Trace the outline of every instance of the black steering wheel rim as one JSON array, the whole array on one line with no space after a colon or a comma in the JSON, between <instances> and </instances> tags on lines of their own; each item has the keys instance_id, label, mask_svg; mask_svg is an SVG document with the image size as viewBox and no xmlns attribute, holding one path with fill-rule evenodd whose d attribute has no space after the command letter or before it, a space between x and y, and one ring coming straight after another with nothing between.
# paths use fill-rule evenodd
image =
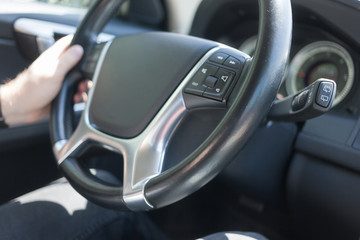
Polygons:
<instances>
[{"instance_id":1,"label":"black steering wheel rim","mask_svg":"<svg viewBox=\"0 0 360 240\"><path fill-rule=\"evenodd\" d=\"M258 43L253 60L246 73L243 86L236 96L225 117L214 131L194 152L178 165L168 171L152 178L144 184L143 195L148 204L154 208L158 208L168 205L181 199L195 191L211 180L231 161L252 135L260 123L266 116L275 97L287 64L291 40L292 20L290 1L278 0L259 0L260 19ZM109 185L96 178L74 158L68 158L59 165L74 188L91 201L107 207L125 210L128 206L123 199L121 187ZM62 145L73 135L72 123L73 119L70 109L73 85L83 76L80 63L76 69L70 73L65 81L60 93L53 103L50 125L51 129L51 138L56 155ZM86 52L95 44L97 36L121 2L100 0L90 9L74 37L73 44L80 44L84 47ZM112 9L106 13L106 9Z\"/></svg>"}]
</instances>

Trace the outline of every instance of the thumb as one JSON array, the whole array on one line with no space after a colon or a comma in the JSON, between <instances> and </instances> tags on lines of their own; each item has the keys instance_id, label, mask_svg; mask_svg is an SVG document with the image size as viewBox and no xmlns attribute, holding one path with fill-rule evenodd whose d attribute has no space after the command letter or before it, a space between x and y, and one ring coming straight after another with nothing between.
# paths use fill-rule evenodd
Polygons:
<instances>
[{"instance_id":1,"label":"thumb","mask_svg":"<svg viewBox=\"0 0 360 240\"><path fill-rule=\"evenodd\" d=\"M74 45L65 50L61 55L58 60L58 70L57 68L58 74L60 74L61 76L65 76L69 70L71 70L79 61L82 57L84 52L83 48L79 45Z\"/></svg>"}]
</instances>

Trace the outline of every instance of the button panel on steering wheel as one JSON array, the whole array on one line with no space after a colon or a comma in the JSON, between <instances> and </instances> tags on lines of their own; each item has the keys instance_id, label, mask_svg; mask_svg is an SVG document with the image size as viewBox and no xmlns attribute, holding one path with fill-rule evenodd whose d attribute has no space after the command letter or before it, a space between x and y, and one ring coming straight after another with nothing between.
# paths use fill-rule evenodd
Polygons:
<instances>
[{"instance_id":1,"label":"button panel on steering wheel","mask_svg":"<svg viewBox=\"0 0 360 240\"><path fill-rule=\"evenodd\" d=\"M201 66L189 82L185 88L183 92L199 96L200 96L222 102L226 102L229 93L233 82L239 77L244 66L246 61L246 56L241 56L238 52L224 53L230 51L222 49L216 52L203 64Z\"/></svg>"}]
</instances>

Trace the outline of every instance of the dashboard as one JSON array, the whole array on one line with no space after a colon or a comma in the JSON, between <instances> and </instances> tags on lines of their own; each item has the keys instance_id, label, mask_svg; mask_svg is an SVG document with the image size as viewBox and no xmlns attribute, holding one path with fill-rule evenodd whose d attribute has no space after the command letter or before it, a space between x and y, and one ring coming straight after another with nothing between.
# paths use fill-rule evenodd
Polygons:
<instances>
[{"instance_id":1,"label":"dashboard","mask_svg":"<svg viewBox=\"0 0 360 240\"><path fill-rule=\"evenodd\" d=\"M355 76L355 66L353 58L347 49L343 47L344 44L338 43L332 39L329 39L325 33L317 31L317 29L304 27L299 28L300 35L296 35L299 39L294 39L297 45L293 45L292 53L290 63L288 67L286 76L284 78L283 83L279 91L278 97L283 97L297 93L317 80L321 78L331 79L336 82L337 86L336 96L333 105L333 107L342 102L349 94L354 84ZM246 39L240 46L238 49L250 55L254 55L257 39L256 35ZM310 31L313 32L312 39L309 39L309 42L301 42L301 36L308 35ZM316 33L320 33L318 38L316 37Z\"/></svg>"},{"instance_id":2,"label":"dashboard","mask_svg":"<svg viewBox=\"0 0 360 240\"><path fill-rule=\"evenodd\" d=\"M310 8L305 8L296 4L297 1L293 1L294 13L294 26L293 39L288 69L282 85L279 90L279 96L283 97L294 94L320 78L325 78L333 80L337 83L337 92L333 107L344 104L351 96L355 91L358 74L357 70L359 55L357 48L358 43L355 43L344 35L343 32L318 15L318 13ZM211 29L206 28L199 34L205 34L206 37L231 46L240 50L252 56L255 50L257 38L258 18L256 7L246 1L241 4L237 4L236 1L228 1L228 3L223 5L210 21ZM195 25L193 34L197 34L199 27Z\"/></svg>"},{"instance_id":3,"label":"dashboard","mask_svg":"<svg viewBox=\"0 0 360 240\"><path fill-rule=\"evenodd\" d=\"M236 184L239 192L246 196L246 201L254 199L250 204L259 206L283 202L290 213L296 226L301 228L296 235L302 239L358 239L359 209L358 205L360 180L360 77L359 69L360 49L360 32L357 28L360 17L360 2L353 0L292 0L293 14L293 36L288 68L278 92L278 98L294 94L319 78L333 79L337 84L336 98L331 111L319 117L299 123L275 123L262 126L257 134L239 157L225 172L225 178ZM190 34L218 41L241 50L252 56L256 45L259 19L257 1L245 0L240 1L232 0L217 1L213 0L204 0L200 5L194 18Z\"/></svg>"},{"instance_id":4,"label":"dashboard","mask_svg":"<svg viewBox=\"0 0 360 240\"><path fill-rule=\"evenodd\" d=\"M314 1L306 0L292 0L293 12L293 37L288 69L279 91L278 97L284 97L299 91L319 78L329 78L338 83L337 95L332 109L329 113L299 125L301 129L295 145L298 150L314 155L352 169L360 169L360 152L357 146L357 134L359 130L360 101L359 76L359 63L360 35L355 23L360 21L359 7L360 3L356 1L318 0ZM246 52L252 54L256 45L256 40L258 25L257 1L242 0L244 1L228 0L222 1L206 0L199 6L190 34L203 37L221 42ZM334 156L334 145L338 151ZM343 158L352 159L345 162Z\"/></svg>"}]
</instances>

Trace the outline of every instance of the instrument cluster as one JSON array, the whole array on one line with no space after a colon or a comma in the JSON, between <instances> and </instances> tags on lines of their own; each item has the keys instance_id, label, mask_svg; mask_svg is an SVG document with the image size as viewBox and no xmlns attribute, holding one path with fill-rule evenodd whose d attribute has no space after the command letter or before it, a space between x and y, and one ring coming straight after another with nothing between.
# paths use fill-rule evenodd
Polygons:
<instances>
[{"instance_id":1,"label":"instrument cluster","mask_svg":"<svg viewBox=\"0 0 360 240\"><path fill-rule=\"evenodd\" d=\"M316 41L308 43L302 47L292 55L283 84L279 92L279 96L284 96L293 94L303 89L311 84L319 78L323 78L330 79L336 82L337 86L336 96L333 105L335 106L345 99L348 95L354 84L355 76L355 65L352 57L348 50L340 44L332 41L324 40L322 41ZM243 41L238 49L252 56L255 50L257 38L255 35Z\"/></svg>"}]
</instances>

